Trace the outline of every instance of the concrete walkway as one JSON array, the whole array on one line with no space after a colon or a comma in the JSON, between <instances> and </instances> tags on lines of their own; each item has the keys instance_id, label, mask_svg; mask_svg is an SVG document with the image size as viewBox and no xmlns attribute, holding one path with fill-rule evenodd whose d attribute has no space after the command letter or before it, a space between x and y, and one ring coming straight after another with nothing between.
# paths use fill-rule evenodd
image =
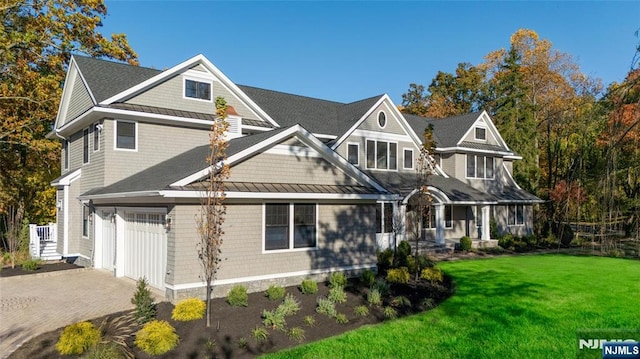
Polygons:
<instances>
[{"instance_id":1,"label":"concrete walkway","mask_svg":"<svg viewBox=\"0 0 640 359\"><path fill-rule=\"evenodd\" d=\"M127 278L115 278L110 272L88 269L79 269L22 276L0 278L0 358L5 358L26 341L40 334L80 321L91 319L115 312L134 308L130 301L134 293L136 285L135 281ZM154 291L156 300L160 298Z\"/></svg>"}]
</instances>

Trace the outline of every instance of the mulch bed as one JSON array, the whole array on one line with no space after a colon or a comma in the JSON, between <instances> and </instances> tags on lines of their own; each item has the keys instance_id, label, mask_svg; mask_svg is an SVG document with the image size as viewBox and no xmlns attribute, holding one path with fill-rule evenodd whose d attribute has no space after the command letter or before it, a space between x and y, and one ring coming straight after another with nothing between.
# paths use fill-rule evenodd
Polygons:
<instances>
[{"instance_id":1,"label":"mulch bed","mask_svg":"<svg viewBox=\"0 0 640 359\"><path fill-rule=\"evenodd\" d=\"M263 326L261 317L262 311L275 309L282 301L271 301L261 292L249 294L249 307L232 307L222 298L212 300L212 322L210 328L206 328L204 319L190 322L179 322L171 319L172 304L165 302L157 304L157 319L165 320L175 327L181 341L177 348L157 358L252 358L265 353L278 351L301 344L308 343L356 329L364 325L379 323L388 319L384 315L383 308L369 306L370 312L366 317L357 317L354 313L354 307L367 304L366 295L369 289L359 286L357 281L350 281L347 287L347 302L343 304L336 304L337 311L346 315L349 321L345 324L338 324L336 320L316 312L317 299L322 296L326 296L329 290L325 284L320 283L318 293L314 295L303 295L297 287L288 287L285 291L294 295L300 302L300 312L286 318L286 328L300 327L304 330L305 338L302 342L293 341L282 331L268 329L270 339L259 345L251 334L252 329ZM392 297L396 295L403 295L411 301L411 306L396 308L400 317L425 311L445 300L453 293L453 284L450 278L446 276L442 285L432 285L423 281L404 285L392 286L392 296L385 298L385 305L389 305ZM54 347L63 328L43 334L27 342L8 358L14 359L19 358L37 359L52 358L71 358L59 355ZM315 317L315 325L311 326L304 324L303 318L309 315ZM133 352L136 358L147 358L151 357L136 348ZM91 320L98 326L106 317ZM111 319L126 312L110 314ZM135 347L130 337L129 343L131 348ZM246 339L246 346L238 345Z\"/></svg>"},{"instance_id":2,"label":"mulch bed","mask_svg":"<svg viewBox=\"0 0 640 359\"><path fill-rule=\"evenodd\" d=\"M9 277L25 275L30 275L42 273L46 273L66 270L83 268L76 265L61 261L62 262L55 262L40 264L37 269L33 271L29 271L25 270L20 266L16 266L15 268L7 267L3 267L0 271L0 277Z\"/></svg>"}]
</instances>

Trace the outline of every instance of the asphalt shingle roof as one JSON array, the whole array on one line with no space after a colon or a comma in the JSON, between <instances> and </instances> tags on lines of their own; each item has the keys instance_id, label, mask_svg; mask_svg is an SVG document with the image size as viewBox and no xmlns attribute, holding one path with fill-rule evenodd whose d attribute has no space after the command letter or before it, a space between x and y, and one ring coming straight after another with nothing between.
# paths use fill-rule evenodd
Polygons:
<instances>
[{"instance_id":1,"label":"asphalt shingle roof","mask_svg":"<svg viewBox=\"0 0 640 359\"><path fill-rule=\"evenodd\" d=\"M73 57L96 100L99 103L148 79L162 72L160 70L130 65L125 63L120 63L104 60L75 55Z\"/></svg>"},{"instance_id":2,"label":"asphalt shingle roof","mask_svg":"<svg viewBox=\"0 0 640 359\"><path fill-rule=\"evenodd\" d=\"M338 136L342 135L350 128L383 96L381 95L348 104L313 98L241 85L237 86L244 92L277 122L282 126L288 126L299 124L303 126L311 132Z\"/></svg>"}]
</instances>

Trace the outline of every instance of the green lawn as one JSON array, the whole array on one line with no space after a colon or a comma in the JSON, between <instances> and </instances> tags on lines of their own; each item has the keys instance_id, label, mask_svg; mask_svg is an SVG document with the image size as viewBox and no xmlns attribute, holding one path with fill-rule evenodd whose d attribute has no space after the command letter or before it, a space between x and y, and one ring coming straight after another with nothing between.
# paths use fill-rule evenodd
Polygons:
<instances>
[{"instance_id":1,"label":"green lawn","mask_svg":"<svg viewBox=\"0 0 640 359\"><path fill-rule=\"evenodd\" d=\"M364 328L342 335L268 356L274 358L576 358L576 329L621 328L640 328L640 261L599 257L579 257L560 255L535 255L440 263L441 268L456 279L457 291L451 298L432 311Z\"/></svg>"}]
</instances>

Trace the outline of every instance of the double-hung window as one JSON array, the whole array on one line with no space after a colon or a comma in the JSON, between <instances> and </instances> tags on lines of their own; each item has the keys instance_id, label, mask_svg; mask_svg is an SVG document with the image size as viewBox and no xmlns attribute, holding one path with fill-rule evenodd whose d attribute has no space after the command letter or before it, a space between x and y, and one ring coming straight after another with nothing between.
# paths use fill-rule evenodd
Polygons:
<instances>
[{"instance_id":1,"label":"double-hung window","mask_svg":"<svg viewBox=\"0 0 640 359\"><path fill-rule=\"evenodd\" d=\"M413 169L414 167L413 162L414 164L413 157L413 149L406 149L406 147L403 151L403 168L406 169Z\"/></svg>"},{"instance_id":2,"label":"double-hung window","mask_svg":"<svg viewBox=\"0 0 640 359\"><path fill-rule=\"evenodd\" d=\"M129 150L137 150L137 123L128 121L116 120L116 141L115 145L116 149Z\"/></svg>"},{"instance_id":3,"label":"double-hung window","mask_svg":"<svg viewBox=\"0 0 640 359\"><path fill-rule=\"evenodd\" d=\"M374 140L366 140L366 146L367 168L374 169L397 170L397 144L398 143Z\"/></svg>"},{"instance_id":4,"label":"double-hung window","mask_svg":"<svg viewBox=\"0 0 640 359\"><path fill-rule=\"evenodd\" d=\"M451 205L445 205L445 228L453 228L453 206Z\"/></svg>"},{"instance_id":5,"label":"double-hung window","mask_svg":"<svg viewBox=\"0 0 640 359\"><path fill-rule=\"evenodd\" d=\"M265 251L315 248L317 243L317 205L305 203L266 203L264 209L264 247Z\"/></svg>"},{"instance_id":6,"label":"double-hung window","mask_svg":"<svg viewBox=\"0 0 640 359\"><path fill-rule=\"evenodd\" d=\"M194 80L189 79L185 79L185 86L184 84L185 92L185 97L190 98L211 101L211 82L205 82Z\"/></svg>"},{"instance_id":7,"label":"double-hung window","mask_svg":"<svg viewBox=\"0 0 640 359\"><path fill-rule=\"evenodd\" d=\"M378 203L376 206L376 233L393 233L393 203L389 202L385 202L383 203Z\"/></svg>"},{"instance_id":8,"label":"double-hung window","mask_svg":"<svg viewBox=\"0 0 640 359\"><path fill-rule=\"evenodd\" d=\"M469 154L467 155L466 172L466 177L469 178L490 179L494 178L494 157L486 156Z\"/></svg>"},{"instance_id":9,"label":"double-hung window","mask_svg":"<svg viewBox=\"0 0 640 359\"><path fill-rule=\"evenodd\" d=\"M511 226L519 226L524 225L524 205L508 205L508 225Z\"/></svg>"},{"instance_id":10,"label":"double-hung window","mask_svg":"<svg viewBox=\"0 0 640 359\"><path fill-rule=\"evenodd\" d=\"M88 127L83 130L83 164L89 163L89 136L90 132Z\"/></svg>"},{"instance_id":11,"label":"double-hung window","mask_svg":"<svg viewBox=\"0 0 640 359\"><path fill-rule=\"evenodd\" d=\"M357 143L348 143L347 146L347 158L348 162L356 166L360 165L359 164L359 144Z\"/></svg>"}]
</instances>

